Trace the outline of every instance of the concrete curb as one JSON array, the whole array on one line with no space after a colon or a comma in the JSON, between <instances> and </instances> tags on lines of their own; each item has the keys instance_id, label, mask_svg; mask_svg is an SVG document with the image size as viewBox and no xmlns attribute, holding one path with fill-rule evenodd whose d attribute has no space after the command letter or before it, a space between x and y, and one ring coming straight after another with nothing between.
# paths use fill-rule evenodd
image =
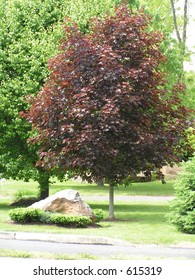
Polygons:
<instances>
[{"instance_id":1,"label":"concrete curb","mask_svg":"<svg viewBox=\"0 0 195 280\"><path fill-rule=\"evenodd\" d=\"M170 248L191 249L195 249L195 243L189 242L182 242L175 244L170 245L144 244L134 244L118 239L109 238L98 236L77 235L57 234L41 233L19 232L0 231L0 239L24 240L27 241L37 241L54 242L58 243L77 244L103 245L122 246L131 246L137 248L147 248L145 247L152 248L157 247Z\"/></svg>"},{"instance_id":2,"label":"concrete curb","mask_svg":"<svg viewBox=\"0 0 195 280\"><path fill-rule=\"evenodd\" d=\"M56 234L35 233L23 232L14 232L0 231L0 239L12 239L19 240L40 241L45 241L62 243L81 244L89 244L110 245L120 245L122 246L129 245L129 243L121 240L109 238L107 238L99 236L95 236L77 235Z\"/></svg>"}]
</instances>

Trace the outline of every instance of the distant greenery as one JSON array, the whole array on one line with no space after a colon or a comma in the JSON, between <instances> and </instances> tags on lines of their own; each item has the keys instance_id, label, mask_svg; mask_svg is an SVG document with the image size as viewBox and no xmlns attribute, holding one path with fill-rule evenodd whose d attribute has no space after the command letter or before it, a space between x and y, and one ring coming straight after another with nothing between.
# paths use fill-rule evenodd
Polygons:
<instances>
[{"instance_id":1,"label":"distant greenery","mask_svg":"<svg viewBox=\"0 0 195 280\"><path fill-rule=\"evenodd\" d=\"M25 189L21 189L21 190L19 189L14 195L14 201L19 201L21 199L27 199L32 198L30 199L34 198L34 199L38 198L38 192L30 189L31 190L27 189L29 190Z\"/></svg>"},{"instance_id":2,"label":"distant greenery","mask_svg":"<svg viewBox=\"0 0 195 280\"><path fill-rule=\"evenodd\" d=\"M185 75L186 89L186 98L184 100L184 104L195 110L195 72L194 72L190 71L192 72L187 72Z\"/></svg>"}]
</instances>

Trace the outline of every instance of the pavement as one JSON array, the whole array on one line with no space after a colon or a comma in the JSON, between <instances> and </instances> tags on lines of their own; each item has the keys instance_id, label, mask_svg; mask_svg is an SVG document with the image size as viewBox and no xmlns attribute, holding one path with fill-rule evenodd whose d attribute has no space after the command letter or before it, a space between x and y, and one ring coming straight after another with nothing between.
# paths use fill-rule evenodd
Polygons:
<instances>
[{"instance_id":1,"label":"pavement","mask_svg":"<svg viewBox=\"0 0 195 280\"><path fill-rule=\"evenodd\" d=\"M110 245L129 245L129 243L125 241L118 239L114 239L106 237L96 236L79 235L59 234L42 233L22 232L18 232L0 231L0 239L24 240L35 241L41 241L54 242L61 243L82 244L89 244Z\"/></svg>"},{"instance_id":2,"label":"pavement","mask_svg":"<svg viewBox=\"0 0 195 280\"><path fill-rule=\"evenodd\" d=\"M45 252L58 254L72 254L74 255L82 253L91 254L95 256L107 257L120 256L134 256L132 257L141 256L156 258L181 259L195 259L195 243L183 243L172 245L140 244L132 244L126 241L98 236L76 235L59 234L41 233L18 232L0 231L0 248L5 249L20 250L30 252Z\"/></svg>"},{"instance_id":3,"label":"pavement","mask_svg":"<svg viewBox=\"0 0 195 280\"><path fill-rule=\"evenodd\" d=\"M75 244L81 244L98 245L102 245L125 246L132 246L136 248L145 247L149 248L153 248L162 247L167 248L190 249L195 249L195 243L189 242L181 242L176 244L166 245L167 246L152 244L133 244L127 241L123 240L106 237L100 236L77 235L71 234L59 234L28 232L18 232L4 231L0 231L0 239L20 240L31 241L37 241L54 242L58 243Z\"/></svg>"},{"instance_id":4,"label":"pavement","mask_svg":"<svg viewBox=\"0 0 195 280\"><path fill-rule=\"evenodd\" d=\"M7 239L0 239L0 248L3 249L14 250L22 252L39 253L64 254L73 255L84 254L95 256L110 258L122 256L127 258L131 257L135 258L136 256L139 258L148 258L183 259L191 259L195 260L195 249L188 248L188 249L183 248L167 247L158 245L154 246L142 245L138 246L132 245L118 245L112 246L114 245L86 244L58 243L54 242L40 241L34 241Z\"/></svg>"}]
</instances>

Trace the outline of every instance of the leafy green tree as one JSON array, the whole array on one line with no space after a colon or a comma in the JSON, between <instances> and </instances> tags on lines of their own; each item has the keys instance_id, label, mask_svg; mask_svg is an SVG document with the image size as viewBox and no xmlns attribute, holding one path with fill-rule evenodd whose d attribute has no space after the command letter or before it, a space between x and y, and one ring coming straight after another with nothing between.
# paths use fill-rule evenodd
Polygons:
<instances>
[{"instance_id":1,"label":"leafy green tree","mask_svg":"<svg viewBox=\"0 0 195 280\"><path fill-rule=\"evenodd\" d=\"M186 44L187 34L188 16L189 4L189 0L183 0L183 12L182 23L180 24L178 19L177 16L177 11L176 6L175 6L178 1L172 0L170 0L173 16L174 27L178 43L180 47L182 59L182 66L185 66L183 65L186 52Z\"/></svg>"},{"instance_id":2,"label":"leafy green tree","mask_svg":"<svg viewBox=\"0 0 195 280\"><path fill-rule=\"evenodd\" d=\"M78 22L80 29L84 32L88 32L89 19L93 16L98 15L100 16L113 9L114 1L106 0L80 0L76 1L68 0L0 0L0 62L0 125L0 172L2 177L28 180L32 178L38 181L42 199L48 195L49 187L49 178L51 174L45 172L43 168L36 166L37 156L37 146L29 146L26 141L30 135L31 127L26 121L18 116L19 112L27 109L27 105L25 101L26 96L31 95L35 95L43 85L48 75L47 60L58 52L58 43L63 34L62 29L62 23L66 15Z\"/></svg>"},{"instance_id":3,"label":"leafy green tree","mask_svg":"<svg viewBox=\"0 0 195 280\"><path fill-rule=\"evenodd\" d=\"M193 109L195 109L195 72L189 71L191 72L187 72L185 75L186 93L187 91L186 96L186 98L184 100L184 104L189 107Z\"/></svg>"},{"instance_id":4,"label":"leafy green tree","mask_svg":"<svg viewBox=\"0 0 195 280\"><path fill-rule=\"evenodd\" d=\"M149 1L145 0L138 0L133 2L135 7L144 5L145 12L146 12L152 16L152 23L149 28L154 28L158 30L163 32L164 36L164 40L162 41L161 46L162 52L166 55L167 59L167 63L162 66L163 68L162 70L168 73L167 78L168 82L167 84L168 88L172 88L173 85L179 80L184 82L186 87L186 95L183 101L184 105L193 108L192 101L194 95L194 91L192 89L189 76L192 76L192 73L188 74L188 73L184 71L184 62L189 61L190 57L190 52L186 45L186 36L188 28L189 16L189 9L190 5L189 0L184 0L180 1L176 0L167 0L163 1L153 0ZM131 5L132 1L128 0L129 4ZM134 2L136 2L136 6Z\"/></svg>"},{"instance_id":5,"label":"leafy green tree","mask_svg":"<svg viewBox=\"0 0 195 280\"><path fill-rule=\"evenodd\" d=\"M61 53L51 59L49 65L51 73L48 80L38 95L30 100L32 106L25 116L32 123L35 134L31 141L39 145L39 157L38 166L51 170L55 167L62 171L73 170L75 174L90 182L104 179L110 184L109 215L110 219L114 219L114 186L126 179L142 171L150 172L165 165L180 161L184 147L179 145L181 137L185 138L186 120L188 112L182 105L178 95L183 89L180 84L175 86L170 97L166 98L167 91L165 73L161 72L160 64L165 60L159 46L163 35L157 31L148 31L149 17L142 12L134 13L125 6L120 6L114 15L107 17L103 20L96 18L91 23L91 34L83 34L75 24L64 25L65 36L60 46Z\"/></svg>"},{"instance_id":6,"label":"leafy green tree","mask_svg":"<svg viewBox=\"0 0 195 280\"><path fill-rule=\"evenodd\" d=\"M190 1L186 0L179 1L175 0L167 0L163 1L153 0L149 1L145 0L139 0L139 5L144 5L146 12L152 15L152 23L151 27L154 27L163 32L164 36L164 40L161 44L161 48L167 59L166 63L161 66L162 71L167 72L167 88L170 92L171 88L179 81L183 82L185 86L185 95L180 96L183 104L189 108L195 109L195 85L194 81L195 75L192 71L190 72L184 72L184 62L190 60L190 53L186 45L186 36L188 28L189 14ZM190 148L189 151L184 156L185 161L189 156L192 156L192 152ZM183 142L182 140L181 146Z\"/></svg>"}]
</instances>

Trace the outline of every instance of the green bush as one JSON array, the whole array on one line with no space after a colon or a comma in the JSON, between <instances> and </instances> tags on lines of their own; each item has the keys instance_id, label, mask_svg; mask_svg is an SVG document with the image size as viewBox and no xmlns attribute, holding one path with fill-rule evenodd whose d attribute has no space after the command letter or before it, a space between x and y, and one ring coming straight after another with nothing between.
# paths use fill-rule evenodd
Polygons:
<instances>
[{"instance_id":1,"label":"green bush","mask_svg":"<svg viewBox=\"0 0 195 280\"><path fill-rule=\"evenodd\" d=\"M70 216L57 213L47 212L43 211L39 209L29 208L16 208L9 211L9 215L11 219L15 222L20 223L34 223L53 224L62 226L81 227L85 227L88 225L92 224L92 220L88 217L84 216Z\"/></svg>"},{"instance_id":2,"label":"green bush","mask_svg":"<svg viewBox=\"0 0 195 280\"><path fill-rule=\"evenodd\" d=\"M64 226L80 227L84 227L88 225L92 224L92 219L91 221L90 217L84 216L68 216L61 214L56 214L58 213L51 215L51 222L57 225Z\"/></svg>"},{"instance_id":3,"label":"green bush","mask_svg":"<svg viewBox=\"0 0 195 280\"><path fill-rule=\"evenodd\" d=\"M105 212L101 209L95 209L94 208L93 213L96 217L95 222L97 222L97 223L104 219L105 215Z\"/></svg>"},{"instance_id":4,"label":"green bush","mask_svg":"<svg viewBox=\"0 0 195 280\"><path fill-rule=\"evenodd\" d=\"M34 199L38 197L38 193L34 191L28 190L18 190L14 195L14 200L17 201L21 199L27 199L29 198Z\"/></svg>"},{"instance_id":5,"label":"green bush","mask_svg":"<svg viewBox=\"0 0 195 280\"><path fill-rule=\"evenodd\" d=\"M183 166L183 171L179 176L176 182L175 187L176 195L176 199L172 202L170 206L171 208L171 212L168 217L170 222L175 225L181 231L186 233L195 234L195 156L189 161L184 163Z\"/></svg>"},{"instance_id":6,"label":"green bush","mask_svg":"<svg viewBox=\"0 0 195 280\"><path fill-rule=\"evenodd\" d=\"M43 211L42 215L41 216L39 221L41 222L39 223L48 224L52 224L52 223L51 219L52 213L48 211Z\"/></svg>"},{"instance_id":7,"label":"green bush","mask_svg":"<svg viewBox=\"0 0 195 280\"><path fill-rule=\"evenodd\" d=\"M27 208L16 208L11 210L10 209L9 214L10 218L15 222L22 223L33 223L40 222L41 217L43 213L43 211L39 209Z\"/></svg>"},{"instance_id":8,"label":"green bush","mask_svg":"<svg viewBox=\"0 0 195 280\"><path fill-rule=\"evenodd\" d=\"M184 219L183 222L183 228L185 232L193 234L195 233L195 208L193 211L187 212L187 214Z\"/></svg>"}]
</instances>

